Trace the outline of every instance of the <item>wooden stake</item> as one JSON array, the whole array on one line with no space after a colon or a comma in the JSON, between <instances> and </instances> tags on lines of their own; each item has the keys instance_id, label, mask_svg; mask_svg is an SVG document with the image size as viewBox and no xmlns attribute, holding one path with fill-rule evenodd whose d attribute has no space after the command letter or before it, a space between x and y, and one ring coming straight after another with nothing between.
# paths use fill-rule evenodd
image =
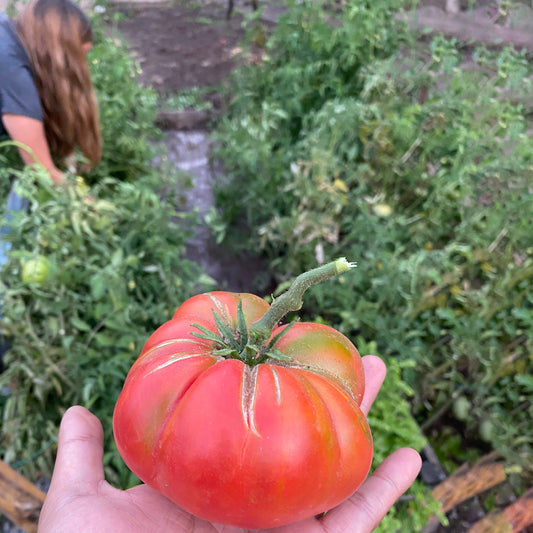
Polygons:
<instances>
[{"instance_id":1,"label":"wooden stake","mask_svg":"<svg viewBox=\"0 0 533 533\"><path fill-rule=\"evenodd\" d=\"M4 514L15 524L30 533L36 533L39 516L45 497L45 493L39 489L29 481L1 460L0 462L0 511Z\"/></svg>"},{"instance_id":2,"label":"wooden stake","mask_svg":"<svg viewBox=\"0 0 533 533\"><path fill-rule=\"evenodd\" d=\"M471 468L466 464L462 465L447 478L433 489L432 493L435 499L442 503L441 511L445 513L464 501L497 485L506 479L506 474L503 465L497 462L496 455L490 454L483 457L475 464ZM435 530L439 523L437 516L431 516L425 529L425 533L429 533Z\"/></svg>"},{"instance_id":3,"label":"wooden stake","mask_svg":"<svg viewBox=\"0 0 533 533\"><path fill-rule=\"evenodd\" d=\"M504 509L503 513L511 525L513 533L516 533L533 524L533 486L515 502Z\"/></svg>"},{"instance_id":4,"label":"wooden stake","mask_svg":"<svg viewBox=\"0 0 533 533\"><path fill-rule=\"evenodd\" d=\"M501 511L491 513L475 524L468 531L468 533L499 533L503 531L510 533L518 533L533 523L533 488L531 488L515 502Z\"/></svg>"},{"instance_id":5,"label":"wooden stake","mask_svg":"<svg viewBox=\"0 0 533 533\"><path fill-rule=\"evenodd\" d=\"M475 465L470 468L466 465L462 466L454 472L444 481L433 489L433 496L442 503L442 511L446 512L462 502L503 482L506 478L505 471L503 465L497 462L495 456L490 454L480 459Z\"/></svg>"}]
</instances>

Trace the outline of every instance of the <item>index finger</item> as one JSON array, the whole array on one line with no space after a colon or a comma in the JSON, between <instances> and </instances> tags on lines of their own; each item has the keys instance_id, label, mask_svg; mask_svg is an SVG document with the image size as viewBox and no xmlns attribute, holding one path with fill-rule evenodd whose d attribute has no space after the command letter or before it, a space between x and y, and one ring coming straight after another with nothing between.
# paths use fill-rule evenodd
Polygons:
<instances>
[{"instance_id":1,"label":"index finger","mask_svg":"<svg viewBox=\"0 0 533 533\"><path fill-rule=\"evenodd\" d=\"M383 361L379 357L372 355L366 355L362 359L365 377L365 392L360 407L364 414L368 415L370 408L373 403L386 376L386 367Z\"/></svg>"},{"instance_id":2,"label":"index finger","mask_svg":"<svg viewBox=\"0 0 533 533\"><path fill-rule=\"evenodd\" d=\"M51 482L50 491L59 490L66 490L75 494L86 493L90 492L97 487L98 483L104 479L103 462L103 431L99 420L85 408L78 406L68 408L62 419L59 432L57 455Z\"/></svg>"}]
</instances>

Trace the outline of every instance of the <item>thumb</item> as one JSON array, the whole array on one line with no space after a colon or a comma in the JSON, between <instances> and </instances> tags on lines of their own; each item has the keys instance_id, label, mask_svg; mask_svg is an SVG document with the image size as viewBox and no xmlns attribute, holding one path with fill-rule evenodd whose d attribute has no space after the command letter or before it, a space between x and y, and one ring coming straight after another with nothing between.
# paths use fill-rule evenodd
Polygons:
<instances>
[{"instance_id":1,"label":"thumb","mask_svg":"<svg viewBox=\"0 0 533 533\"><path fill-rule=\"evenodd\" d=\"M79 406L75 406L68 409L64 415L60 427L58 441L58 450L49 492L65 491L71 494L91 493L104 478L103 461L103 431L99 420L86 409Z\"/></svg>"}]
</instances>

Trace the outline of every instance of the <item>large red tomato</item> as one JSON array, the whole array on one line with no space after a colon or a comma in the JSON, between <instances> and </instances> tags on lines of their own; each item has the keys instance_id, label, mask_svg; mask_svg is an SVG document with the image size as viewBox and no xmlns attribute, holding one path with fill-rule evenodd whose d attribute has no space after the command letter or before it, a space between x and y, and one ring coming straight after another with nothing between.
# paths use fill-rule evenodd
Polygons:
<instances>
[{"instance_id":1,"label":"large red tomato","mask_svg":"<svg viewBox=\"0 0 533 533\"><path fill-rule=\"evenodd\" d=\"M114 412L114 434L119 451L127 464L139 478L186 510L205 520L246 528L268 528L300 520L330 509L350 496L366 478L372 460L372 440L367 422L359 407L364 391L364 375L360 356L354 345L340 333L329 326L311 323L297 323L279 336L288 326L274 326L271 337L260 346L255 345L248 326L259 320L270 307L265 301L251 294L212 292L192 297L179 308L173 318L153 333L129 373Z\"/></svg>"}]
</instances>

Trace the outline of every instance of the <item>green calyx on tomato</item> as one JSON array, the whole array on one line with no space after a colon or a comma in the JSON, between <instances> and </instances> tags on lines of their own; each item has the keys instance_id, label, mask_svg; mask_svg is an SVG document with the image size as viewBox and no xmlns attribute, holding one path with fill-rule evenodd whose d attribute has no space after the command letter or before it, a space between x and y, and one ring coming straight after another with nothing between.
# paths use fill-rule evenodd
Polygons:
<instances>
[{"instance_id":1,"label":"green calyx on tomato","mask_svg":"<svg viewBox=\"0 0 533 533\"><path fill-rule=\"evenodd\" d=\"M340 258L335 261L301 274L293 282L288 290L275 300L266 313L258 320L248 327L242 308L242 302L238 302L237 315L237 327L234 331L222 319L217 312L213 311L214 319L218 330L217 334L198 324L192 324L202 333L192 333L199 338L216 342L220 347L213 353L219 356L237 359L251 366L263 363L270 358L282 361L290 361L291 359L274 346L289 330L294 323L290 324L285 328L272 337L272 331L282 318L290 312L300 310L303 304L303 295L306 290L313 285L344 272L357 265L349 262L344 258Z\"/></svg>"},{"instance_id":2,"label":"green calyx on tomato","mask_svg":"<svg viewBox=\"0 0 533 533\"><path fill-rule=\"evenodd\" d=\"M257 344L253 342L248 333L248 328L246 323L246 319L242 310L242 302L239 302L237 312L238 326L236 330L232 330L221 318L216 311L213 311L214 319L217 326L218 332L216 333L198 324L193 324L193 326L202 332L192 334L201 339L214 341L220 347L213 350L213 354L221 357L238 359L251 366L263 363L270 358L280 360L290 361L290 357L286 356L275 348L275 343L288 331L288 327L281 331L266 344Z\"/></svg>"}]
</instances>

